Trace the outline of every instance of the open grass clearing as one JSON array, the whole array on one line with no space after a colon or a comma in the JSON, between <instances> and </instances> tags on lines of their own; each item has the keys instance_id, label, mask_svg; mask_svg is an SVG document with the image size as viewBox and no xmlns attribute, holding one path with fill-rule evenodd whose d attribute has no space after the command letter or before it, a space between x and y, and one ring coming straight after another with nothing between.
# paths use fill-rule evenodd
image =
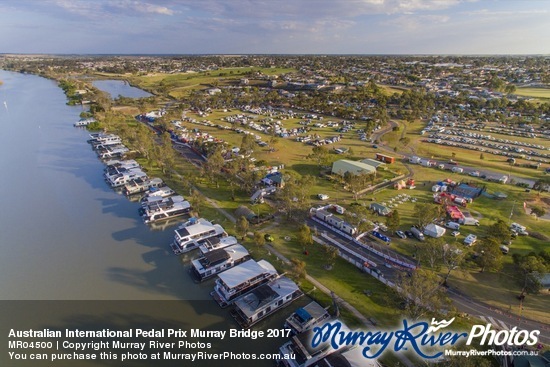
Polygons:
<instances>
[{"instance_id":1,"label":"open grass clearing","mask_svg":"<svg viewBox=\"0 0 550 367\"><path fill-rule=\"evenodd\" d=\"M517 90L513 93L515 94L521 96L537 98L544 99L550 99L550 89L544 88L522 87L518 88L515 89Z\"/></svg>"}]
</instances>

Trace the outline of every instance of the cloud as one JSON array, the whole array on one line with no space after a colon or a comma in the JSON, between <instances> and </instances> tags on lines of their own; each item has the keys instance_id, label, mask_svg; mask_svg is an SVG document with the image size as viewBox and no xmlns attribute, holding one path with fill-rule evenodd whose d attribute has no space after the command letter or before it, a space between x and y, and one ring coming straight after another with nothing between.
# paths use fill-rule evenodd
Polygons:
<instances>
[{"instance_id":1,"label":"cloud","mask_svg":"<svg viewBox=\"0 0 550 367\"><path fill-rule=\"evenodd\" d=\"M116 8L133 12L149 14L174 15L175 11L167 7L134 0L135 1L124 0L126 1L120 1L110 2L110 6Z\"/></svg>"}]
</instances>

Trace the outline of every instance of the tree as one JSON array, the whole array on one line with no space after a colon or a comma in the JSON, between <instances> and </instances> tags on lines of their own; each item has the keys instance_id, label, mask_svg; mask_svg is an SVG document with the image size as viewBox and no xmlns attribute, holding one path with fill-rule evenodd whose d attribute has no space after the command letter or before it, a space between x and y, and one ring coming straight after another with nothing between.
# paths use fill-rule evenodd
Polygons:
<instances>
[{"instance_id":1,"label":"tree","mask_svg":"<svg viewBox=\"0 0 550 367\"><path fill-rule=\"evenodd\" d=\"M297 278L301 279L305 278L307 274L306 269L306 264L305 262L295 258L291 258L292 268L292 272Z\"/></svg>"},{"instance_id":2,"label":"tree","mask_svg":"<svg viewBox=\"0 0 550 367\"><path fill-rule=\"evenodd\" d=\"M221 148L217 148L209 155L207 162L203 166L205 173L211 182L215 182L217 187L219 187L219 183L218 181L221 174L221 171L225 163L221 150Z\"/></svg>"},{"instance_id":3,"label":"tree","mask_svg":"<svg viewBox=\"0 0 550 367\"><path fill-rule=\"evenodd\" d=\"M430 268L436 271L439 271L441 265L443 253L443 247L445 243L442 237L436 238L429 237L423 242L417 245L417 254L419 261L425 261L429 264Z\"/></svg>"},{"instance_id":4,"label":"tree","mask_svg":"<svg viewBox=\"0 0 550 367\"><path fill-rule=\"evenodd\" d=\"M327 245L323 245L323 248L326 255L327 263L327 268L331 268L334 266L336 258L338 257L339 253L339 252L338 248L333 246Z\"/></svg>"},{"instance_id":5,"label":"tree","mask_svg":"<svg viewBox=\"0 0 550 367\"><path fill-rule=\"evenodd\" d=\"M502 268L503 254L499 247L499 242L493 238L488 237L480 240L478 244L477 243L478 256L475 260L476 264L482 269L479 271L484 272L486 268L491 271L497 271Z\"/></svg>"},{"instance_id":6,"label":"tree","mask_svg":"<svg viewBox=\"0 0 550 367\"><path fill-rule=\"evenodd\" d=\"M237 235L241 237L241 241L242 239L243 241L249 228L250 224L247 219L243 216L240 216L237 220L235 224L235 228Z\"/></svg>"},{"instance_id":7,"label":"tree","mask_svg":"<svg viewBox=\"0 0 550 367\"><path fill-rule=\"evenodd\" d=\"M448 279L452 271L458 269L463 264L465 253L461 250L455 246L450 245L446 243L442 248L442 265L446 268L447 272L444 278L443 285L447 286Z\"/></svg>"},{"instance_id":8,"label":"tree","mask_svg":"<svg viewBox=\"0 0 550 367\"><path fill-rule=\"evenodd\" d=\"M344 181L346 182L347 186L354 196L354 200L356 201L358 200L359 192L364 189L368 181L368 175L363 172L358 174L354 174L348 171L344 175Z\"/></svg>"},{"instance_id":9,"label":"tree","mask_svg":"<svg viewBox=\"0 0 550 367\"><path fill-rule=\"evenodd\" d=\"M312 153L307 156L306 158L311 159L317 162L317 165L320 166L326 164L327 159L329 153L327 148L323 146L314 146L312 149Z\"/></svg>"},{"instance_id":10,"label":"tree","mask_svg":"<svg viewBox=\"0 0 550 367\"><path fill-rule=\"evenodd\" d=\"M501 243L510 240L511 234L511 230L504 220L499 219L496 223L488 227L486 233L487 237L494 239L497 243Z\"/></svg>"},{"instance_id":11,"label":"tree","mask_svg":"<svg viewBox=\"0 0 550 367\"><path fill-rule=\"evenodd\" d=\"M253 153L255 146L255 139L253 135L251 134L244 134L243 138L242 138L240 150L245 157L247 155Z\"/></svg>"},{"instance_id":12,"label":"tree","mask_svg":"<svg viewBox=\"0 0 550 367\"><path fill-rule=\"evenodd\" d=\"M386 218L386 225L389 230L393 232L394 231L398 229L400 225L400 217L399 213L397 209L394 209Z\"/></svg>"},{"instance_id":13,"label":"tree","mask_svg":"<svg viewBox=\"0 0 550 367\"><path fill-rule=\"evenodd\" d=\"M257 232L254 233L254 241L259 248L263 247L265 245L266 241L263 233L257 231Z\"/></svg>"},{"instance_id":14,"label":"tree","mask_svg":"<svg viewBox=\"0 0 550 367\"><path fill-rule=\"evenodd\" d=\"M189 199L190 204L191 204L193 210L196 214L198 217L200 214L200 208L201 208L204 201L204 198L199 191L195 189L191 189L191 195Z\"/></svg>"},{"instance_id":15,"label":"tree","mask_svg":"<svg viewBox=\"0 0 550 367\"><path fill-rule=\"evenodd\" d=\"M437 218L439 214L439 207L433 204L429 203L416 203L414 207L414 212L417 219L417 225L421 228L423 228Z\"/></svg>"},{"instance_id":16,"label":"tree","mask_svg":"<svg viewBox=\"0 0 550 367\"><path fill-rule=\"evenodd\" d=\"M448 307L450 301L446 295L445 290L440 284L439 278L436 273L426 270L418 269L410 273L405 274L403 273L398 277L396 290L401 300L405 305L405 310L407 314L411 319L415 320L430 314L436 313L440 310Z\"/></svg>"},{"instance_id":17,"label":"tree","mask_svg":"<svg viewBox=\"0 0 550 367\"><path fill-rule=\"evenodd\" d=\"M535 206L531 207L531 214L533 214L537 216L537 217L541 217L545 215L546 214L546 210L543 207L539 206Z\"/></svg>"},{"instance_id":18,"label":"tree","mask_svg":"<svg viewBox=\"0 0 550 367\"><path fill-rule=\"evenodd\" d=\"M533 188L534 190L538 190L540 192L539 193L543 191L549 191L550 189L550 176L546 176L539 179L534 183Z\"/></svg>"},{"instance_id":19,"label":"tree","mask_svg":"<svg viewBox=\"0 0 550 367\"><path fill-rule=\"evenodd\" d=\"M299 243L303 245L305 251L307 251L307 248L313 244L313 240L311 230L306 224L300 225L300 229L298 233L298 239Z\"/></svg>"},{"instance_id":20,"label":"tree","mask_svg":"<svg viewBox=\"0 0 550 367\"><path fill-rule=\"evenodd\" d=\"M539 292L542 286L541 279L544 274L548 271L549 265L548 261L544 257L533 254L523 255L516 254L513 255L513 260L520 276L520 282L522 286L520 297L520 300L524 298L526 293L533 293L535 294Z\"/></svg>"}]
</instances>

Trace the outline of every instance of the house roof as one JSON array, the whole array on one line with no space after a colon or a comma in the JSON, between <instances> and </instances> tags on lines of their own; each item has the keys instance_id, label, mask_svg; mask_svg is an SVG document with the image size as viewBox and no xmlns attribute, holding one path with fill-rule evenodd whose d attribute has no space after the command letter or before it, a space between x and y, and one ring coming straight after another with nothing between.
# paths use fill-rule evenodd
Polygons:
<instances>
[{"instance_id":1,"label":"house roof","mask_svg":"<svg viewBox=\"0 0 550 367\"><path fill-rule=\"evenodd\" d=\"M375 168L385 165L385 163L381 161L373 159L368 158L366 159L361 160L361 163L367 164Z\"/></svg>"},{"instance_id":2,"label":"house roof","mask_svg":"<svg viewBox=\"0 0 550 367\"><path fill-rule=\"evenodd\" d=\"M340 175L344 175L347 171L353 174L368 173L375 172L376 168L372 165L356 161L346 160L339 160L334 162L332 168L332 172Z\"/></svg>"}]
</instances>

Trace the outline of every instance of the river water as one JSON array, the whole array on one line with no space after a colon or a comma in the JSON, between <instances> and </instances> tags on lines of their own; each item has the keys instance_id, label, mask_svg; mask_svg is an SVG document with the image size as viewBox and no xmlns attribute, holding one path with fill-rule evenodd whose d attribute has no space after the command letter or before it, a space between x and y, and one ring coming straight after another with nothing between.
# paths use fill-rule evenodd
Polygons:
<instances>
[{"instance_id":1,"label":"river water","mask_svg":"<svg viewBox=\"0 0 550 367\"><path fill-rule=\"evenodd\" d=\"M122 313L125 326L130 321L140 325L140 320L147 320L147 325L156 324L151 318L163 316L164 326L179 322L190 327L217 329L236 327L227 310L221 310L209 295L213 287L213 281L195 284L187 272L189 257L177 257L172 254L168 245L172 240L174 226L157 231L143 224L138 215L138 204L115 192L102 180L103 165L87 143L88 131L72 126L79 118L82 107L67 106L65 96L53 81L36 76L0 71L0 78L4 83L0 87L0 191L2 198L0 213L0 297L2 301L1 334L16 320L29 327L70 327L93 328L98 322L115 329ZM273 338L254 345L239 339L224 341L222 345L213 341L213 348L240 351L246 348L271 353L275 352L285 339ZM85 308L104 309L96 301L111 301L109 313L93 317L68 314ZM293 304L256 328L281 327L284 319L297 305ZM37 315L37 309L58 310L61 314L50 313L34 319L28 315ZM147 307L159 311L159 316L140 308L144 301L155 301ZM173 313L184 318L174 322L167 316ZM242 365L228 361L222 365ZM253 365L272 365L271 361Z\"/></svg>"},{"instance_id":2,"label":"river water","mask_svg":"<svg viewBox=\"0 0 550 367\"><path fill-rule=\"evenodd\" d=\"M124 97L133 98L138 98L149 97L153 95L141 89L134 87L130 85L125 81L119 80L97 80L92 82L95 87L110 94L112 98L117 98L119 95Z\"/></svg>"}]
</instances>

